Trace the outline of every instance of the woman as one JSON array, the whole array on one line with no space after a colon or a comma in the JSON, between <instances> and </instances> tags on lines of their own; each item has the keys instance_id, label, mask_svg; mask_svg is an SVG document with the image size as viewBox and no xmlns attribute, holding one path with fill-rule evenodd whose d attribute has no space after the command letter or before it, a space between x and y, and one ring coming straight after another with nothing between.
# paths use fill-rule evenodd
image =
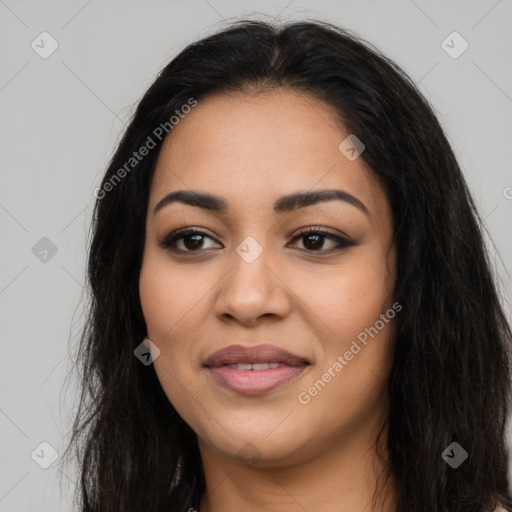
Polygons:
<instances>
[{"instance_id":1,"label":"woman","mask_svg":"<svg viewBox=\"0 0 512 512\"><path fill-rule=\"evenodd\" d=\"M165 67L141 101L95 195L97 199L88 267L92 296L89 321L82 338L83 391L70 445L77 448L81 464L81 511L201 511L253 510L486 512L510 509L504 424L509 411L511 331L500 305L482 239L481 222L457 161L431 108L402 69L354 34L323 22L299 22L280 27L244 21L187 47Z\"/></svg>"}]
</instances>

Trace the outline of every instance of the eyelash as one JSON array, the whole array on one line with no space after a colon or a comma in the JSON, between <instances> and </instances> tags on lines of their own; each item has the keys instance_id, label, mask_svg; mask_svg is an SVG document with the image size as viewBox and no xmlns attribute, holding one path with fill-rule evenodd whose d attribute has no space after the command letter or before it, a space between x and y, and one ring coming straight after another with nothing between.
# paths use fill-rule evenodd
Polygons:
<instances>
[{"instance_id":1,"label":"eyelash","mask_svg":"<svg viewBox=\"0 0 512 512\"><path fill-rule=\"evenodd\" d=\"M326 231L320 227L315 226L313 227L302 228L296 236L292 240L292 242L311 234L322 236L337 243L335 247L328 250L315 250L301 249L307 252L315 254L326 254L339 251L351 246L355 245L355 243L346 238L335 235ZM203 231L197 228L183 228L167 235L159 244L162 248L178 254L195 253L200 253L206 249L188 250L177 249L174 245L177 241L182 239L189 235L195 234L204 236L213 240L213 238Z\"/></svg>"}]
</instances>

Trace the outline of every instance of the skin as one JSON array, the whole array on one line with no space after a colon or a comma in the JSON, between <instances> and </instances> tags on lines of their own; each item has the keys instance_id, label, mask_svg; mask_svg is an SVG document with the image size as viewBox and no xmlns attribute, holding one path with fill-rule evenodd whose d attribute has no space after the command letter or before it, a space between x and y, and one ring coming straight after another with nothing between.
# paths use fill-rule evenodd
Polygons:
<instances>
[{"instance_id":1,"label":"skin","mask_svg":"<svg viewBox=\"0 0 512 512\"><path fill-rule=\"evenodd\" d=\"M301 92L278 88L259 94L221 93L204 99L170 132L161 151L150 190L143 262L140 277L140 298L151 342L162 351L153 363L160 382L171 403L198 436L207 489L201 502L200 512L225 512L230 510L295 512L370 511L377 478L386 466L375 455L375 440L390 407L386 390L396 330L395 316L305 405L297 397L313 385L350 347L353 340L392 306L396 271L396 257L392 237L392 213L384 192L374 180L361 157L351 162L337 147L349 135L327 104ZM253 396L240 395L217 384L202 364L209 354L233 344L251 345L271 343L306 359L311 363L298 377L265 394ZM367 207L368 215L346 201L334 200L279 214L273 211L273 202L283 195L321 189L341 189L358 198ZM154 206L170 192L189 189L220 195L229 203L229 213L221 214L178 202L169 204L153 215ZM177 247L190 252L179 257L158 243L170 233L184 227L197 227L206 232L202 246L192 245L189 237L175 242ZM331 253L337 241L295 237L299 228L318 226L335 235L352 239L356 244ZM254 262L248 264L235 250L250 235L264 250ZM393 510L394 488L392 477L384 488L378 490L376 510ZM243 461L240 454L248 452L252 459Z\"/></svg>"}]
</instances>

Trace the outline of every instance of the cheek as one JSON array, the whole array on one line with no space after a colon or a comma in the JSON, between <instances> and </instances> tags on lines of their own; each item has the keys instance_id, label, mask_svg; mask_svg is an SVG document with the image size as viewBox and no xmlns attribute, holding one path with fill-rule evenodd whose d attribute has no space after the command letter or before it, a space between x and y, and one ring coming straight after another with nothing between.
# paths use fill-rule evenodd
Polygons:
<instances>
[{"instance_id":1,"label":"cheek","mask_svg":"<svg viewBox=\"0 0 512 512\"><path fill-rule=\"evenodd\" d=\"M366 408L380 399L381 394L385 388L393 357L393 347L396 331L396 313L392 306L394 279L394 252L388 262L390 273L386 264L385 252L374 247L366 251L361 251L346 261L346 265L336 267L330 275L323 275L324 286L309 296L310 306L318 318L329 327L328 336L323 337L324 352L319 363L318 371L310 380L313 396L320 395L310 402L314 406L309 410L313 414L324 414L333 403L344 403L348 417L361 415ZM326 391L319 391L326 382ZM318 386L314 383L322 380Z\"/></svg>"},{"instance_id":2,"label":"cheek","mask_svg":"<svg viewBox=\"0 0 512 512\"><path fill-rule=\"evenodd\" d=\"M195 338L200 332L202 304L199 300L206 293L204 280L194 279L193 274L170 266L168 261L147 254L142 267L139 282L140 299L148 332L148 336L161 352L153 363L155 371L162 387L169 400L180 415L190 422L201 411L194 411L194 401L189 393L194 376L192 351L195 344ZM187 361L191 364L182 364Z\"/></svg>"},{"instance_id":3,"label":"cheek","mask_svg":"<svg viewBox=\"0 0 512 512\"><path fill-rule=\"evenodd\" d=\"M390 307L393 289L393 281L386 269L385 256L377 249L370 248L365 251L354 251L353 255L345 259L342 263L331 266L324 265L317 271L303 275L298 272L294 287L295 291L313 315L309 315L318 325L323 335L335 341L346 340L355 337L366 328L374 324L379 317L383 313Z\"/></svg>"},{"instance_id":4,"label":"cheek","mask_svg":"<svg viewBox=\"0 0 512 512\"><path fill-rule=\"evenodd\" d=\"M155 337L155 342L166 343L174 337L180 331L189 335L201 325L201 320L197 317L201 316L202 304L212 286L208 277L208 273L193 272L182 267L171 265L165 258L148 256L142 266L139 283L140 301L148 329L148 335Z\"/></svg>"},{"instance_id":5,"label":"cheek","mask_svg":"<svg viewBox=\"0 0 512 512\"><path fill-rule=\"evenodd\" d=\"M393 358L393 348L396 331L396 313L392 307L393 278L387 274L384 258L379 265L376 257L365 259L361 257L345 269L338 267L332 271L332 275L325 274L322 279L323 286L306 295L309 307L313 313L308 318L313 322L323 348L318 359L318 367L301 389L298 399L301 404L307 403L304 413L309 418L321 418L323 427L334 434L340 422L348 424L357 421L382 400ZM334 417L332 411L341 404L342 408Z\"/></svg>"}]
</instances>

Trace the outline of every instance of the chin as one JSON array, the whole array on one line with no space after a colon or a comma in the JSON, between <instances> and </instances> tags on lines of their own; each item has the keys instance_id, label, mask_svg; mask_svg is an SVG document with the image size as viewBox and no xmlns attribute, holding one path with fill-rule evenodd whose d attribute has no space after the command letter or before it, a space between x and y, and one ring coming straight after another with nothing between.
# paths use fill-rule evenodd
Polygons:
<instances>
[{"instance_id":1,"label":"chin","mask_svg":"<svg viewBox=\"0 0 512 512\"><path fill-rule=\"evenodd\" d=\"M238 427L235 434L232 438L225 431L217 432L213 435L207 436L201 436L204 443L214 446L216 451L222 452L226 456L235 458L247 465L258 466L269 466L278 467L295 463L304 458L306 444L311 441L311 436L306 436L303 440L298 432L286 430L274 431L269 430L268 423L262 424L260 429L253 423L244 427ZM301 434L305 436L305 431L302 427Z\"/></svg>"}]
</instances>

